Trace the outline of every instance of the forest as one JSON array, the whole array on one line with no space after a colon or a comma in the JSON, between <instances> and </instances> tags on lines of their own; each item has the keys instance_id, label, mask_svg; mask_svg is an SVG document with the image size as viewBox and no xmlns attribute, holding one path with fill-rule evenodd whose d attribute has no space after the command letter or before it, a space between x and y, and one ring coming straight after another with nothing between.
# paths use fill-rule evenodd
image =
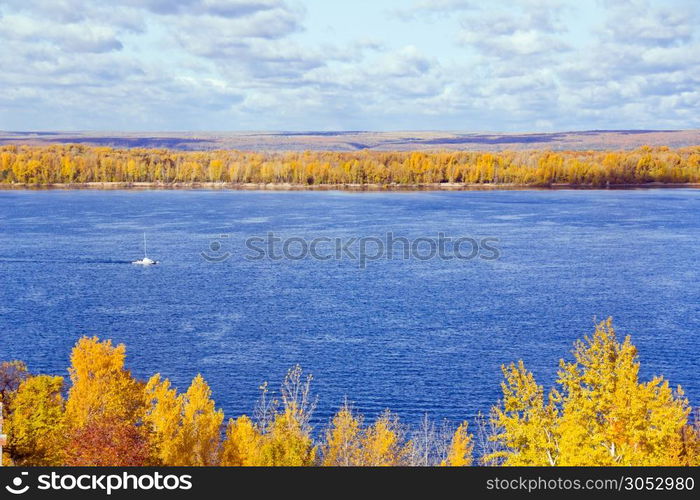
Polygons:
<instances>
[{"instance_id":1,"label":"forest","mask_svg":"<svg viewBox=\"0 0 700 500\"><path fill-rule=\"evenodd\" d=\"M102 183L149 183L163 185L207 183L225 183L231 185L256 184L404 186L445 184L537 186L546 187L555 185L600 187L612 185L642 185L652 183L682 184L700 183L700 146L675 149L645 146L634 151L586 151L422 152L296 152L274 153L232 151L178 151L163 149L116 149L75 144L44 146L25 146L9 145L0 147L0 184L40 185Z\"/></svg>"},{"instance_id":2,"label":"forest","mask_svg":"<svg viewBox=\"0 0 700 500\"><path fill-rule=\"evenodd\" d=\"M640 382L637 352L629 337L619 339L610 319L596 325L594 333L574 343L572 361L560 361L556 386L547 393L521 361L503 367L502 399L485 415L470 423L434 423L426 416L417 427L404 425L390 409L368 420L348 401L340 402L336 415L320 428L314 428L312 379L297 365L288 372L279 391L272 391L263 383L258 403L251 417L244 415L227 419L218 407L206 382L200 374L183 393L158 374L145 381L136 379L125 366L126 347L96 337L79 339L72 351L68 381L59 375L31 374L21 361L5 361L0 366L0 395L7 438L3 463L18 466L126 466L149 465L182 466L493 466L700 465L700 428L680 387L673 390L663 376Z\"/></svg>"}]
</instances>

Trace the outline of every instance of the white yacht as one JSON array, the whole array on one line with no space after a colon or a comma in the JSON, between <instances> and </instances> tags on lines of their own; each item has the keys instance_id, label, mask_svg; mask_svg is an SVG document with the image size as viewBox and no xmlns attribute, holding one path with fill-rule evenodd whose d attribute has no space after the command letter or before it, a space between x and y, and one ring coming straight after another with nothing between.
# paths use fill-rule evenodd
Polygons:
<instances>
[{"instance_id":1,"label":"white yacht","mask_svg":"<svg viewBox=\"0 0 700 500\"><path fill-rule=\"evenodd\" d=\"M149 258L148 258L147 254L146 237L146 233L144 233L144 258L139 260L133 261L132 264L145 266L149 266L158 264L158 262Z\"/></svg>"}]
</instances>

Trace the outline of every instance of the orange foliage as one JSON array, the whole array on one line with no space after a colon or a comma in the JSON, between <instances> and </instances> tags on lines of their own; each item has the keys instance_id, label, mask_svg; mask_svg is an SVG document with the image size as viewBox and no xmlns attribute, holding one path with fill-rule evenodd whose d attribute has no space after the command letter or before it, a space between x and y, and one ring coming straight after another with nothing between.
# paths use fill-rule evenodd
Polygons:
<instances>
[{"instance_id":1,"label":"orange foliage","mask_svg":"<svg viewBox=\"0 0 700 500\"><path fill-rule=\"evenodd\" d=\"M344 184L411 185L448 183L467 184L500 184L546 186L559 184L589 186L600 186L620 184L671 183L700 183L700 146L676 149L643 147L633 151L573 151L435 152L299 152L269 153L230 151L177 151L161 149L117 149L70 144L38 147L13 145L0 147L0 182L43 185L59 183L119 182L123 183L144 182L168 184L181 183L216 182L236 184L253 183L284 183L308 185L340 185Z\"/></svg>"},{"instance_id":2,"label":"orange foliage","mask_svg":"<svg viewBox=\"0 0 700 500\"><path fill-rule=\"evenodd\" d=\"M66 449L66 465L73 466L145 466L151 464L151 454L146 436L142 428L135 426L130 422L114 418L104 418L102 419L94 419L85 426L73 431Z\"/></svg>"}]
</instances>

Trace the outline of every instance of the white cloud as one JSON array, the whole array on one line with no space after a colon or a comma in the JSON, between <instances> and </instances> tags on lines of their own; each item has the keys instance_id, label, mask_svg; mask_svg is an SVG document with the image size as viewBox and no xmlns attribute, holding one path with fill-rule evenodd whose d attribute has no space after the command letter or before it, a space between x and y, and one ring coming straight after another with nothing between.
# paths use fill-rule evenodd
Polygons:
<instances>
[{"instance_id":1,"label":"white cloud","mask_svg":"<svg viewBox=\"0 0 700 500\"><path fill-rule=\"evenodd\" d=\"M20 41L29 43L35 46L43 42L57 47L65 52L74 53L82 53L87 52L100 53L123 49L122 43L118 38L117 33L112 27L96 25L86 25L75 23L62 24L58 30L54 23L45 20L41 21L32 20L26 17L9 15L4 17L0 22L0 36L7 41Z\"/></svg>"},{"instance_id":2,"label":"white cloud","mask_svg":"<svg viewBox=\"0 0 700 500\"><path fill-rule=\"evenodd\" d=\"M378 29L359 31L356 39L340 42L311 21L313 4L295 0L3 0L0 7L0 128L252 129L417 128L520 130L544 129L700 127L700 118L692 111L700 102L700 38L695 32L697 19L692 1L621 0L598 3L599 15L580 20L587 7L575 1L538 0L478 2L461 0L419 0L383 17L387 4L357 4L365 16L381 19ZM428 24L436 41L422 39L411 31Z\"/></svg>"}]
</instances>

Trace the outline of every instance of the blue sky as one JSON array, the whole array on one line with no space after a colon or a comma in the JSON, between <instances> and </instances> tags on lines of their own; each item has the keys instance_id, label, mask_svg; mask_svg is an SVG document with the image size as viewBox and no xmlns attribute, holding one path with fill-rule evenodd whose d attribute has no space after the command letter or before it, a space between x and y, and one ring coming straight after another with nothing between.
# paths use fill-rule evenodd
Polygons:
<instances>
[{"instance_id":1,"label":"blue sky","mask_svg":"<svg viewBox=\"0 0 700 500\"><path fill-rule=\"evenodd\" d=\"M519 1L425 0L108 0L0 0L0 130L33 130L218 131L231 130L404 130L535 131L607 129L700 129L700 29L699 4L692 0L523 0Z\"/></svg>"}]
</instances>

